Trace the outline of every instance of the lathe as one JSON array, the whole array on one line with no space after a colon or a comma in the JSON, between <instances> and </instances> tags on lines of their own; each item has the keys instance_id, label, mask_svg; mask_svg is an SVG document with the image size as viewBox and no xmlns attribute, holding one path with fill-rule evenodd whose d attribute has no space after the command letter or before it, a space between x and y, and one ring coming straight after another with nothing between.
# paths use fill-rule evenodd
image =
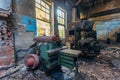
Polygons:
<instances>
[{"instance_id":1,"label":"lathe","mask_svg":"<svg viewBox=\"0 0 120 80\"><path fill-rule=\"evenodd\" d=\"M35 42L36 40L36 42L33 48L35 49L33 50L37 50L36 52L32 52L32 51L27 54L24 59L26 67L30 69L40 69L42 65L42 69L47 73L48 73L52 70L56 68L60 70L62 65L63 66L64 66L72 70L74 68L76 68L76 71L78 71L77 66L77 59L81 53L81 51L74 50L68 49L66 48L68 47L62 47L61 43L61 39L60 41L59 37L55 36L43 36L39 37L35 37L34 40Z\"/></svg>"},{"instance_id":2,"label":"lathe","mask_svg":"<svg viewBox=\"0 0 120 80\"><path fill-rule=\"evenodd\" d=\"M25 56L25 59L24 59L26 67L32 69L40 69L42 68L45 72L49 74L50 71L54 71L57 67L57 69L61 69L61 66L64 66L68 68L72 71L74 69L75 69L75 73L79 72L78 71L78 66L77 62L80 56L81 55L86 54L88 55L99 54L100 48L99 49L99 44L96 39L96 32L92 30L93 24L87 22L83 22L82 25L83 26L79 26L75 28L75 40L74 47L70 48L72 49L63 48L62 43L58 35L52 36L48 36L34 37L34 41L36 41L36 42L33 47L32 45L33 50L35 50L35 52L33 51L29 52L29 54Z\"/></svg>"}]
</instances>

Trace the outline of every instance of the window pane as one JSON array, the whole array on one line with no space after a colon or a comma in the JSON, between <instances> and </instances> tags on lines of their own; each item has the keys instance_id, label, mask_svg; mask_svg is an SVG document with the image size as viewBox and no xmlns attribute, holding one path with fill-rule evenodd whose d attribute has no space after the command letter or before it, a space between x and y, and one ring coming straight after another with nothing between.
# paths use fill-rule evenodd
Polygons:
<instances>
[{"instance_id":1,"label":"window pane","mask_svg":"<svg viewBox=\"0 0 120 80\"><path fill-rule=\"evenodd\" d=\"M58 18L58 22L59 24L63 24L64 26L64 19L59 17Z\"/></svg>"},{"instance_id":2,"label":"window pane","mask_svg":"<svg viewBox=\"0 0 120 80\"><path fill-rule=\"evenodd\" d=\"M50 23L46 21L50 21L50 6L41 0L40 4L37 4L36 2L36 7L37 7L39 8L36 8L36 12L37 24L37 36L44 36L42 35L50 36L50 32L51 28L50 27Z\"/></svg>"},{"instance_id":3,"label":"window pane","mask_svg":"<svg viewBox=\"0 0 120 80\"><path fill-rule=\"evenodd\" d=\"M49 9L51 8L46 4L46 8Z\"/></svg>"},{"instance_id":4,"label":"window pane","mask_svg":"<svg viewBox=\"0 0 120 80\"><path fill-rule=\"evenodd\" d=\"M62 17L62 12L60 10L60 15L58 16Z\"/></svg>"},{"instance_id":5,"label":"window pane","mask_svg":"<svg viewBox=\"0 0 120 80\"><path fill-rule=\"evenodd\" d=\"M64 24L64 19L60 18L60 23L63 24Z\"/></svg>"},{"instance_id":6,"label":"window pane","mask_svg":"<svg viewBox=\"0 0 120 80\"><path fill-rule=\"evenodd\" d=\"M36 18L39 18L40 19L49 21L50 19L50 13L47 13L45 12L38 8L36 8ZM46 9L47 12L48 12L50 11ZM45 8L44 7L44 9L45 9Z\"/></svg>"},{"instance_id":7,"label":"window pane","mask_svg":"<svg viewBox=\"0 0 120 80\"><path fill-rule=\"evenodd\" d=\"M58 16L60 16L61 11L58 9L57 12Z\"/></svg>"},{"instance_id":8,"label":"window pane","mask_svg":"<svg viewBox=\"0 0 120 80\"><path fill-rule=\"evenodd\" d=\"M44 36L42 35L50 36L50 23L45 22L40 20L37 20L37 36Z\"/></svg>"},{"instance_id":9,"label":"window pane","mask_svg":"<svg viewBox=\"0 0 120 80\"><path fill-rule=\"evenodd\" d=\"M44 11L47 10L43 7L40 8Z\"/></svg>"},{"instance_id":10,"label":"window pane","mask_svg":"<svg viewBox=\"0 0 120 80\"><path fill-rule=\"evenodd\" d=\"M37 8L36 9L36 18L42 19L46 19L46 15L45 12L44 12L41 10Z\"/></svg>"},{"instance_id":11,"label":"window pane","mask_svg":"<svg viewBox=\"0 0 120 80\"><path fill-rule=\"evenodd\" d=\"M46 19L45 15L45 11L44 13L41 9L40 12L40 19L44 19L42 20Z\"/></svg>"},{"instance_id":12,"label":"window pane","mask_svg":"<svg viewBox=\"0 0 120 80\"><path fill-rule=\"evenodd\" d=\"M65 27L60 25L58 25L59 34L60 38L65 38Z\"/></svg>"},{"instance_id":13,"label":"window pane","mask_svg":"<svg viewBox=\"0 0 120 80\"><path fill-rule=\"evenodd\" d=\"M59 18L60 17L57 17L58 21L58 23L60 23Z\"/></svg>"},{"instance_id":14,"label":"window pane","mask_svg":"<svg viewBox=\"0 0 120 80\"><path fill-rule=\"evenodd\" d=\"M46 13L50 14L48 13L50 13L48 9L46 9Z\"/></svg>"},{"instance_id":15,"label":"window pane","mask_svg":"<svg viewBox=\"0 0 120 80\"><path fill-rule=\"evenodd\" d=\"M45 2L41 1L41 5L45 7Z\"/></svg>"},{"instance_id":16,"label":"window pane","mask_svg":"<svg viewBox=\"0 0 120 80\"><path fill-rule=\"evenodd\" d=\"M61 24L65 25L65 14L63 10L58 9L57 13L58 15L58 23Z\"/></svg>"},{"instance_id":17,"label":"window pane","mask_svg":"<svg viewBox=\"0 0 120 80\"><path fill-rule=\"evenodd\" d=\"M37 7L36 10L36 18L40 18L40 11Z\"/></svg>"},{"instance_id":18,"label":"window pane","mask_svg":"<svg viewBox=\"0 0 120 80\"><path fill-rule=\"evenodd\" d=\"M50 18L49 14L46 14L46 18L49 22Z\"/></svg>"},{"instance_id":19,"label":"window pane","mask_svg":"<svg viewBox=\"0 0 120 80\"><path fill-rule=\"evenodd\" d=\"M63 11L61 14L62 19L63 17L64 19L64 15L65 15Z\"/></svg>"},{"instance_id":20,"label":"window pane","mask_svg":"<svg viewBox=\"0 0 120 80\"><path fill-rule=\"evenodd\" d=\"M40 1L42 0L35 0L36 2L40 4Z\"/></svg>"},{"instance_id":21,"label":"window pane","mask_svg":"<svg viewBox=\"0 0 120 80\"><path fill-rule=\"evenodd\" d=\"M37 3L35 4L37 8L40 8L40 5Z\"/></svg>"}]
</instances>

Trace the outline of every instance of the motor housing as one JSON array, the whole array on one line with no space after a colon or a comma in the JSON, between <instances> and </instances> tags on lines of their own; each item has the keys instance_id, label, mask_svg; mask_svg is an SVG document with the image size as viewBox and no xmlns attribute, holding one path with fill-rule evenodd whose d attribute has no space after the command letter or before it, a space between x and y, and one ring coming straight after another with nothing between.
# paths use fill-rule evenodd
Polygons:
<instances>
[{"instance_id":1,"label":"motor housing","mask_svg":"<svg viewBox=\"0 0 120 80\"><path fill-rule=\"evenodd\" d=\"M34 54L27 54L24 59L24 62L27 68L34 69L38 67L40 63L38 55Z\"/></svg>"}]
</instances>

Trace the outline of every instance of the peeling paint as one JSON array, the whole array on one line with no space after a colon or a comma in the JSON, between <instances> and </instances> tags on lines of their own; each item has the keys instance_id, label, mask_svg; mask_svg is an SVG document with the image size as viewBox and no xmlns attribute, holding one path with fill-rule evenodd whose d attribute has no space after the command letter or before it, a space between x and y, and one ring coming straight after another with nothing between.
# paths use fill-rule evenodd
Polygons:
<instances>
[{"instance_id":1,"label":"peeling paint","mask_svg":"<svg viewBox=\"0 0 120 80\"><path fill-rule=\"evenodd\" d=\"M114 21L103 22L96 24L97 37L100 38L98 37L105 38L105 37L114 38L111 36L115 35L116 32L119 32L120 28L120 20L112 20Z\"/></svg>"},{"instance_id":2,"label":"peeling paint","mask_svg":"<svg viewBox=\"0 0 120 80\"><path fill-rule=\"evenodd\" d=\"M34 32L34 35L36 35L36 19L26 16L22 16L24 15L18 17L21 19L21 23L25 25L26 29L26 31L30 32Z\"/></svg>"}]
</instances>

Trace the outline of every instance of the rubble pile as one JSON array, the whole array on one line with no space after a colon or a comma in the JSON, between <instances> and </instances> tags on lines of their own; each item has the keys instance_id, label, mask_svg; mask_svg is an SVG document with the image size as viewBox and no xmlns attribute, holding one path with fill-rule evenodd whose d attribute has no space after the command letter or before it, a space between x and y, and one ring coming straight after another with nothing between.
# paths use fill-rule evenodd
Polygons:
<instances>
[{"instance_id":1,"label":"rubble pile","mask_svg":"<svg viewBox=\"0 0 120 80\"><path fill-rule=\"evenodd\" d=\"M79 72L79 78L78 75L76 80L80 80L80 75L82 78L81 80L120 80L120 48L116 47L112 48L114 47L108 47L107 49L101 50L101 53L96 59L92 60L81 60L79 63L79 70L80 74Z\"/></svg>"},{"instance_id":2,"label":"rubble pile","mask_svg":"<svg viewBox=\"0 0 120 80\"><path fill-rule=\"evenodd\" d=\"M0 75L0 80L53 80L53 79L45 74L46 73L39 70L29 71L28 71L26 67L23 65L21 65L15 68L13 67L9 69L5 72L2 74L2 78Z\"/></svg>"},{"instance_id":3,"label":"rubble pile","mask_svg":"<svg viewBox=\"0 0 120 80\"><path fill-rule=\"evenodd\" d=\"M73 77L74 79L72 80L120 80L120 75L119 77L120 73L120 48L114 48L108 47L110 48L107 48L103 50L101 50L101 54L96 58L92 60L93 59L88 59L86 58L80 59L78 63L79 65L78 70L79 68L78 74ZM15 67L12 65L4 67L0 67L0 80L54 80L53 78L45 74L45 72L38 69L36 70L28 70L23 63L24 52L25 53L27 52L25 51L23 51L23 52L20 56L20 54L17 56L21 58L22 59L18 62L18 66L16 67ZM67 73L63 76L67 79L70 79L74 74L71 75L67 75L71 72L68 70L67 72L65 68L64 67L64 71L62 72ZM22 52L18 52L20 53Z\"/></svg>"},{"instance_id":4,"label":"rubble pile","mask_svg":"<svg viewBox=\"0 0 120 80\"><path fill-rule=\"evenodd\" d=\"M81 76L83 77L83 80L120 80L120 75L119 77L120 73L120 69L119 68L111 67L105 64L96 63L94 62L90 62L92 63L88 63L82 64L79 68L79 72L85 75Z\"/></svg>"}]
</instances>

